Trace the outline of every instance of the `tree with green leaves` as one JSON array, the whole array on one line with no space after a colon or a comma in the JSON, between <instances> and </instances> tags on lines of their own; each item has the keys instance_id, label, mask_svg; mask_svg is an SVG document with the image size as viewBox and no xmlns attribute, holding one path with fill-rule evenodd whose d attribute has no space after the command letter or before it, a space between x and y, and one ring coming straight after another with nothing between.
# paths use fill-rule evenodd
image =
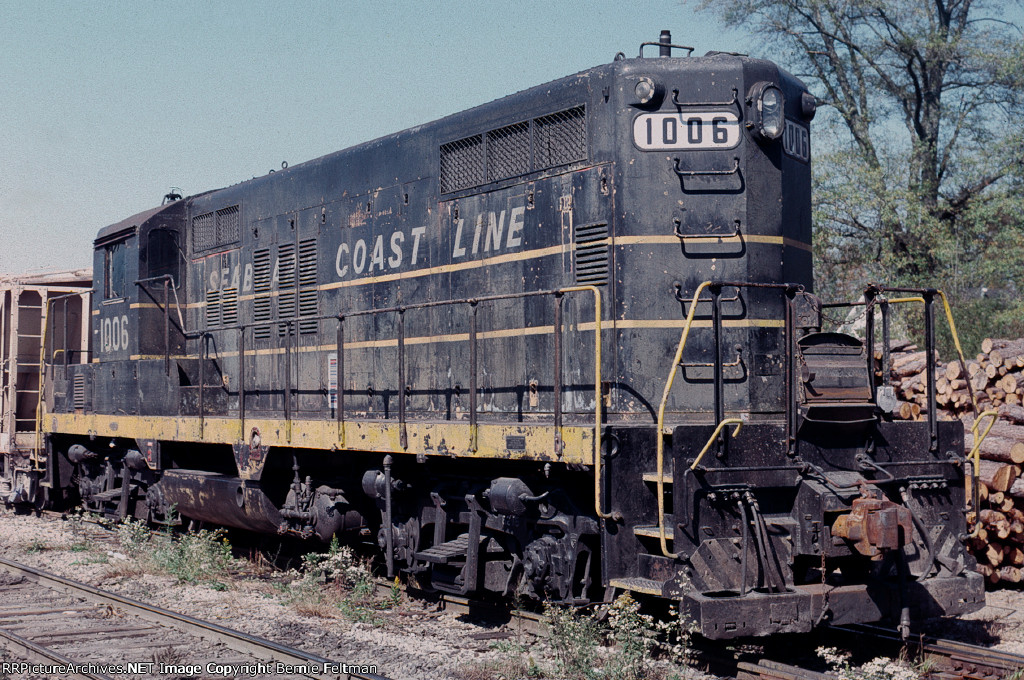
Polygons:
<instances>
[{"instance_id":1,"label":"tree with green leaves","mask_svg":"<svg viewBox=\"0 0 1024 680\"><path fill-rule=\"evenodd\" d=\"M1024 16L1022 0L706 0L701 8L717 13L726 24L765 38L757 50L802 77L819 100L819 119L815 121L814 183L815 247L819 291L828 296L856 293L866 280L905 285L935 285L970 307L989 306L1024 335L1024 172L1024 45L1021 28L1012 18Z\"/></svg>"}]
</instances>

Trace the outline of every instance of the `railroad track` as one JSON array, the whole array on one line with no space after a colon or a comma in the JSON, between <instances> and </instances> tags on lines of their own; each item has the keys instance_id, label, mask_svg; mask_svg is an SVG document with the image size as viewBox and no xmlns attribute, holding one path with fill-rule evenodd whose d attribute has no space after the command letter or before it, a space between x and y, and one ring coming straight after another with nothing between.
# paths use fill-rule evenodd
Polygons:
<instances>
[{"instance_id":1,"label":"railroad track","mask_svg":"<svg viewBox=\"0 0 1024 680\"><path fill-rule=\"evenodd\" d=\"M922 680L1018 680L1024 677L1024 656L950 640L923 637L906 644L907 656L919 662ZM834 632L844 647L877 650L877 656L897 657L904 646L897 632L877 626L856 625L835 628ZM736 680L834 680L837 676L770 660L761 660L755 663L741 661L737 666Z\"/></svg>"},{"instance_id":2,"label":"railroad track","mask_svg":"<svg viewBox=\"0 0 1024 680\"><path fill-rule=\"evenodd\" d=\"M916 660L924 670L920 680L1024 680L1024 656L950 640L924 637L905 645L896 631L870 625L836 627L826 633L829 643L850 649L872 649L878 652L874 655L899 658L903 655ZM725 669L731 665L721 652L705 649L698 652L705 665L717 666L739 680L836 680L837 674L817 671L770 659L761 659L755 662L735 661L735 671ZM476 615L488 618L502 615L502 610L494 605L454 596L442 596L441 601L445 609L461 614ZM536 612L503 610L511 625L516 626L523 632L539 636L547 634L544 617Z\"/></svg>"},{"instance_id":3,"label":"railroad track","mask_svg":"<svg viewBox=\"0 0 1024 680\"><path fill-rule=\"evenodd\" d=\"M0 594L0 644L13 656L24 661L22 666L0 667L0 672L47 677L55 676L99 680L120 677L174 676L231 678L286 677L340 680L387 680L383 676L215 624L107 592L94 587L0 558Z\"/></svg>"},{"instance_id":4,"label":"railroad track","mask_svg":"<svg viewBox=\"0 0 1024 680\"><path fill-rule=\"evenodd\" d=\"M1024 656L944 639L922 638L908 646L909 657L921 662L923 680L1024 680ZM193 635L215 639L207 630L220 629L231 634L220 643L227 649L246 654L255 659L268 659L288 665L317 665L322 669L328 660L284 647L228 629L97 590L89 586L46 574L49 583L62 584L55 588L83 600L117 608L124 602L141 607L148 612L163 612L181 622L177 625L146 617L142 611L136 614L148 621ZM533 612L508 609L489 602L448 595L434 596L441 608L449 612L506 623L520 632L540 636L548 634L543 615ZM774 660L762 659L755 662L731 660L710 650L703 650L708 662L740 680L834 680L836 676ZM876 649L876 656L899 657L905 648L897 632L877 626L860 625L832 628L820 642L850 649ZM296 677L367 678L381 679L373 674L301 674ZM0 569L21 574L38 571L0 559ZM0 637L6 637L3 629L7 626L9 609L6 605L0 607ZM103 541L117 539L106 526L91 539ZM391 581L379 578L376 584L383 594L390 592ZM102 594L95 598L67 588L82 589ZM45 608L27 609L23 615ZM105 677L97 675L81 675L77 677ZM505 633L487 633L496 637ZM259 647L261 643L274 649ZM29 581L37 577L25 576Z\"/></svg>"}]
</instances>

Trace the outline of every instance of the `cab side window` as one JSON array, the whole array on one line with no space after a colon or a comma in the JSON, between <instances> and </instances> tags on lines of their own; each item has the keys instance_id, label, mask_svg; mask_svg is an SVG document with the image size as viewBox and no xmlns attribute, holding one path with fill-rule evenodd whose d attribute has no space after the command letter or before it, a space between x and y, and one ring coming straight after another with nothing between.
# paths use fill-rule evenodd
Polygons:
<instances>
[{"instance_id":1,"label":"cab side window","mask_svg":"<svg viewBox=\"0 0 1024 680\"><path fill-rule=\"evenodd\" d=\"M127 249L123 241L104 246L104 285L103 296L105 300L115 299L124 297L126 293L125 283L126 279L126 253Z\"/></svg>"},{"instance_id":2,"label":"cab side window","mask_svg":"<svg viewBox=\"0 0 1024 680\"><path fill-rule=\"evenodd\" d=\"M145 255L148 266L148 278L156 278L166 276L171 276L174 286L180 285L180 267L181 259L177 232L169 229L162 228L151 231L148 237Z\"/></svg>"}]
</instances>

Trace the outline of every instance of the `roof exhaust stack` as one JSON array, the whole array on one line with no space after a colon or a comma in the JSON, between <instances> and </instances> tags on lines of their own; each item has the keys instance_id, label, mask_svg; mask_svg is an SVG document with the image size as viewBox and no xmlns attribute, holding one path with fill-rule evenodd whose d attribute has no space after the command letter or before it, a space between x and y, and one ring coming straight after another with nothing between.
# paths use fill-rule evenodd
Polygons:
<instances>
[{"instance_id":1,"label":"roof exhaust stack","mask_svg":"<svg viewBox=\"0 0 1024 680\"><path fill-rule=\"evenodd\" d=\"M662 30L660 34L660 38L659 57L671 57L671 34L669 30Z\"/></svg>"}]
</instances>

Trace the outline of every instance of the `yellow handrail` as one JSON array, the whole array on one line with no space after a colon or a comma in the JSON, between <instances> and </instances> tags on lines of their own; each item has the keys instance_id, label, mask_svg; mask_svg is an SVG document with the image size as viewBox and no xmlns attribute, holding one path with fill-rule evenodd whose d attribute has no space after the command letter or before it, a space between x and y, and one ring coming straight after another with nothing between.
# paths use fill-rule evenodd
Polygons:
<instances>
[{"instance_id":1,"label":"yellow handrail","mask_svg":"<svg viewBox=\"0 0 1024 680\"><path fill-rule=\"evenodd\" d=\"M947 320L962 369L966 371L966 362L958 336L950 305L944 292L939 289L938 293L942 300ZM971 396L973 409L977 419L981 417L978 413L978 409L977 400L973 388L969 388L968 392Z\"/></svg>"},{"instance_id":2,"label":"yellow handrail","mask_svg":"<svg viewBox=\"0 0 1024 680\"><path fill-rule=\"evenodd\" d=\"M720 422L711 436L690 467L691 470L695 470L703 457L711 447L713 443L719 436L725 427L732 424L736 426L732 433L734 438L738 435L743 423L742 419L738 418L727 418Z\"/></svg>"},{"instance_id":3,"label":"yellow handrail","mask_svg":"<svg viewBox=\"0 0 1024 680\"><path fill-rule=\"evenodd\" d=\"M973 473L972 480L972 503L975 514L975 527L971 534L971 537L977 536L982 526L979 515L980 493L979 483L980 465L980 446L991 430L995 423L999 413L994 410L987 410L978 416L971 428L974 438L974 444L968 456L972 464ZM982 434L978 437L978 428L985 416L991 417L990 421Z\"/></svg>"},{"instance_id":4,"label":"yellow handrail","mask_svg":"<svg viewBox=\"0 0 1024 680\"><path fill-rule=\"evenodd\" d=\"M677 348L659 406L657 420L656 447L657 494L658 510L659 536L662 553L667 557L676 558L677 554L669 552L667 545L667 538L664 519L664 430L665 411L671 391L682 357L698 304L699 298L703 291L711 285L712 281L705 281L699 285L694 294L684 325L680 341Z\"/></svg>"},{"instance_id":5,"label":"yellow handrail","mask_svg":"<svg viewBox=\"0 0 1024 680\"><path fill-rule=\"evenodd\" d=\"M997 415L996 411L989 410L979 414L977 400L974 390L969 385L968 389L972 402L972 406L976 419L971 429L975 434L975 443L967 458L973 462L973 479L972 500L975 513L978 512L979 495L978 476L980 469L980 445L988 434L995 422ZM942 290L936 291L942 301L944 310L962 370L966 368L966 363L948 298ZM924 297L909 297L886 300L891 304L906 302L925 302ZM991 416L992 420L980 437L976 436L978 426L984 416ZM976 518L975 529L971 536L976 536L981 524Z\"/></svg>"},{"instance_id":6,"label":"yellow handrail","mask_svg":"<svg viewBox=\"0 0 1024 680\"><path fill-rule=\"evenodd\" d=\"M595 473L594 478L595 510L598 517L607 519L612 517L615 513L605 513L601 507L601 443L602 397L601 392L602 374L601 370L602 360L602 299L600 289L595 286L576 286L559 289L561 293L591 291L594 296L595 350L595 396L594 451L594 465Z\"/></svg>"},{"instance_id":7,"label":"yellow handrail","mask_svg":"<svg viewBox=\"0 0 1024 680\"><path fill-rule=\"evenodd\" d=\"M962 368L966 368L966 362L948 299L942 290L936 291L943 303L944 310L956 351ZM913 297L897 298L885 300L890 304L894 304L912 302L926 303L925 298L918 296ZM973 389L969 389L969 393L971 397L974 412L978 418L978 407L976 397Z\"/></svg>"}]
</instances>

